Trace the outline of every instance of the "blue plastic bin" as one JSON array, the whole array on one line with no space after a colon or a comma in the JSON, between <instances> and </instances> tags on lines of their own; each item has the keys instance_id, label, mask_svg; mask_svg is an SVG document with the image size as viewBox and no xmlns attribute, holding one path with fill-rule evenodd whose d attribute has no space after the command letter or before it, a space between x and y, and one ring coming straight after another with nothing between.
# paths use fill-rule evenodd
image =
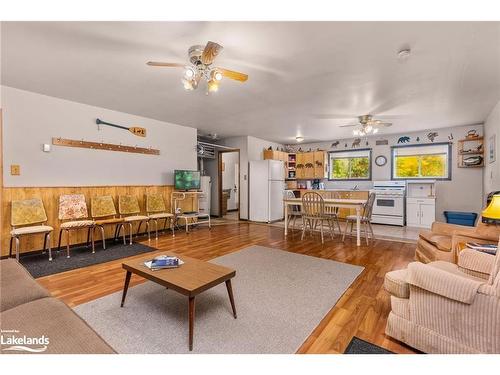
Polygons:
<instances>
[{"instance_id":1,"label":"blue plastic bin","mask_svg":"<svg viewBox=\"0 0 500 375\"><path fill-rule=\"evenodd\" d=\"M467 226L474 226L477 218L477 213L467 212L445 211L444 212L445 217L447 223L460 225Z\"/></svg>"}]
</instances>

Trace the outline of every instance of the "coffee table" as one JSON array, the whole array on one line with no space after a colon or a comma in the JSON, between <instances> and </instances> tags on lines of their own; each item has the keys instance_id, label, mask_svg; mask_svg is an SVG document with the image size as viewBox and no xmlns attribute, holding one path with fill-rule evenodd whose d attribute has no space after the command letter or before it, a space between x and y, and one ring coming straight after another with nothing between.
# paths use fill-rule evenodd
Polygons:
<instances>
[{"instance_id":1,"label":"coffee table","mask_svg":"<svg viewBox=\"0 0 500 375\"><path fill-rule=\"evenodd\" d=\"M154 256L163 255L176 256L185 263L177 268L152 271L144 265L144 262L152 259L151 255L127 261L122 264L122 268L126 270L125 282L122 297L121 306L123 308L132 273L142 277L188 297L189 335L189 350L193 350L193 339L195 308L195 296L215 286L225 282L235 320L237 317L233 293L232 289L231 280L236 274L235 270L222 266L181 255L178 255L172 252L156 254Z\"/></svg>"}]
</instances>

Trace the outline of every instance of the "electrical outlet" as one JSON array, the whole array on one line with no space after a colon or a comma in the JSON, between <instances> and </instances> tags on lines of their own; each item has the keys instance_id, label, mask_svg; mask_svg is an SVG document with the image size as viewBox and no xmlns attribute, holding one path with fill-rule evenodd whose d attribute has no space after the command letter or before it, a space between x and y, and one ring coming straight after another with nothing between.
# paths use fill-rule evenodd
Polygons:
<instances>
[{"instance_id":1,"label":"electrical outlet","mask_svg":"<svg viewBox=\"0 0 500 375\"><path fill-rule=\"evenodd\" d=\"M11 171L11 175L16 176L20 175L20 165L13 165L15 164L11 165L10 169Z\"/></svg>"}]
</instances>

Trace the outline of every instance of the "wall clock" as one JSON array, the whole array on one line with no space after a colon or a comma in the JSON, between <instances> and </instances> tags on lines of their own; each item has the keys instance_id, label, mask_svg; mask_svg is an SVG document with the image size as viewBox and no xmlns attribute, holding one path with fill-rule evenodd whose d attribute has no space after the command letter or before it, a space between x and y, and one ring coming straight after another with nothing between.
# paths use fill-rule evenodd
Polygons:
<instances>
[{"instance_id":1,"label":"wall clock","mask_svg":"<svg viewBox=\"0 0 500 375\"><path fill-rule=\"evenodd\" d=\"M387 162L387 158L385 156L381 155L380 155L375 158L375 164L378 166L384 166Z\"/></svg>"}]
</instances>

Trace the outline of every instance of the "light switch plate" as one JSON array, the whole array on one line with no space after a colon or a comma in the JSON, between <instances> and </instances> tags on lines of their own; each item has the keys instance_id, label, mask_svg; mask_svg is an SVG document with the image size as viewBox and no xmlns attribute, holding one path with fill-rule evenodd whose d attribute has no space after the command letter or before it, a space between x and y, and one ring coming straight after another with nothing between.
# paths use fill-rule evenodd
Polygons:
<instances>
[{"instance_id":1,"label":"light switch plate","mask_svg":"<svg viewBox=\"0 0 500 375\"><path fill-rule=\"evenodd\" d=\"M10 169L11 171L11 175L15 176L20 175L20 165L13 165L15 164L11 165Z\"/></svg>"}]
</instances>

